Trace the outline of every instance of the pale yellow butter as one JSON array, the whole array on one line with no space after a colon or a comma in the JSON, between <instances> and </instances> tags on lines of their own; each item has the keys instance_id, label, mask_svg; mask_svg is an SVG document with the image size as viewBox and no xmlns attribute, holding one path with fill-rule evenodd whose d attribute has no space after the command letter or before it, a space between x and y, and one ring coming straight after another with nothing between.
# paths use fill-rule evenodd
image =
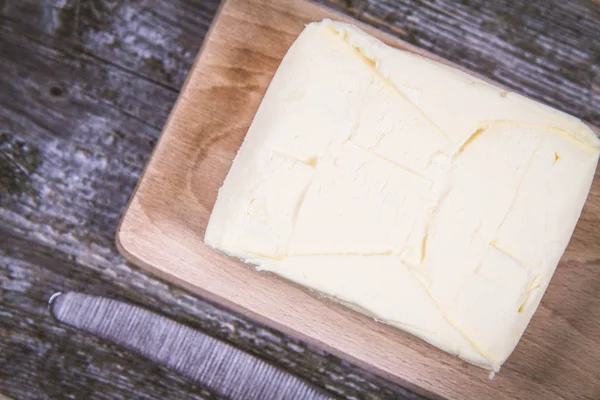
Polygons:
<instances>
[{"instance_id":1,"label":"pale yellow butter","mask_svg":"<svg viewBox=\"0 0 600 400\"><path fill-rule=\"evenodd\" d=\"M536 309L573 232L589 190L600 154L600 139L580 120L513 93L508 93L460 71L408 52L393 49L351 25L326 20L308 25L289 50L274 77L219 194L204 239L209 246L335 298L479 366L496 372L512 352Z\"/></svg>"}]
</instances>

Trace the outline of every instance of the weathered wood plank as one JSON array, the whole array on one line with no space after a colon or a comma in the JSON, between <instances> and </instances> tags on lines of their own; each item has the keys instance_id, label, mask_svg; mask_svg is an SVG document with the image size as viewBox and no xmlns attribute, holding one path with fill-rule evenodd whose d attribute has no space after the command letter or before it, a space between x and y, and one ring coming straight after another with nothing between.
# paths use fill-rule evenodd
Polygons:
<instances>
[{"instance_id":1,"label":"weathered wood plank","mask_svg":"<svg viewBox=\"0 0 600 400\"><path fill-rule=\"evenodd\" d=\"M35 399L79 398L85 391L93 398L136 398L163 397L218 398L207 391L190 383L167 369L150 363L142 357L125 351L114 345L55 322L46 311L45 303L54 288L68 287L114 295L118 292L108 281L105 275L79 265L76 261L56 254L51 247L36 246L2 232L0 238L9 251L2 251L2 286L5 292L2 299L1 336L10 339L0 341L1 389L5 394L20 399L30 398Z\"/></svg>"},{"instance_id":2,"label":"weathered wood plank","mask_svg":"<svg viewBox=\"0 0 600 400\"><path fill-rule=\"evenodd\" d=\"M402 389L322 352L199 299L151 277L122 261L112 242L118 219L151 151L218 6L218 1L96 0L6 0L0 3L0 276L0 392L14 398L52 398L88 396L92 398L210 398L214 396L170 372L94 338L56 324L46 314L45 301L55 290L81 290L115 297L142 304L236 344L343 396L398 399ZM321 0L404 39L527 94L600 125L600 3L588 1L463 1Z\"/></svg>"}]
</instances>

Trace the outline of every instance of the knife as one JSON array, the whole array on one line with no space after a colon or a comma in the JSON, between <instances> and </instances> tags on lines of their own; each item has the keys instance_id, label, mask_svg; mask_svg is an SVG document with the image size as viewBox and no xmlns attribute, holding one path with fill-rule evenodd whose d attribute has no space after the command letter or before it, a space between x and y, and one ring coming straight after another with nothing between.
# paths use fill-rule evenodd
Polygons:
<instances>
[{"instance_id":1,"label":"knife","mask_svg":"<svg viewBox=\"0 0 600 400\"><path fill-rule=\"evenodd\" d=\"M52 316L58 321L117 344L142 355L229 399L301 399L316 400L333 399L334 397L297 377L260 359L208 335L138 306L107 298L75 292L55 293L49 300L49 309Z\"/></svg>"}]
</instances>

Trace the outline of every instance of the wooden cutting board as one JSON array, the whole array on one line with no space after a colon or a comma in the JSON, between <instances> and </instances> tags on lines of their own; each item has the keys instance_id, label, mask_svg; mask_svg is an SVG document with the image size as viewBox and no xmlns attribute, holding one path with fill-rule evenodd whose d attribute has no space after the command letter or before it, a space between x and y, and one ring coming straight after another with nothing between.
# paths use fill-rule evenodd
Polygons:
<instances>
[{"instance_id":1,"label":"wooden cutting board","mask_svg":"<svg viewBox=\"0 0 600 400\"><path fill-rule=\"evenodd\" d=\"M581 219L542 303L516 350L492 382L486 372L438 350L418 339L329 301L319 299L304 289L270 274L260 273L234 260L215 253L203 244L204 233L217 193L265 91L286 50L308 22L328 18L351 20L314 4L299 1L229 0L223 5L208 35L169 118L157 146L123 218L117 236L119 249L128 259L159 276L283 331L307 341L421 393L441 398L514 399L600 398L600 180L598 171ZM394 46L434 57L403 42L352 21Z\"/></svg>"}]
</instances>

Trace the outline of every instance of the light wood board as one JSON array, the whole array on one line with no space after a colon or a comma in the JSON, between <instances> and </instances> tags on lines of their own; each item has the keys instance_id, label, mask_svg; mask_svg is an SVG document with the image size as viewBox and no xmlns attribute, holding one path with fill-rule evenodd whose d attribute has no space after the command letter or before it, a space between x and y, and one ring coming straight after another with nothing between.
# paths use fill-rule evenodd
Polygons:
<instances>
[{"instance_id":1,"label":"light wood board","mask_svg":"<svg viewBox=\"0 0 600 400\"><path fill-rule=\"evenodd\" d=\"M307 23L327 17L346 20L350 19L315 4L297 1L227 0L216 18L168 120L151 159L123 217L117 236L118 248L128 259L161 277L327 350L421 393L440 398L514 399L600 398L600 178L598 169L592 189L575 233L539 308L516 350L493 381L488 380L487 373L396 329L386 326L339 305L318 298L302 288L270 274L259 273L235 260L217 254L203 244L204 233L217 193L266 89L286 50ZM399 40L362 26L391 45L419 53L423 52Z\"/></svg>"}]
</instances>

